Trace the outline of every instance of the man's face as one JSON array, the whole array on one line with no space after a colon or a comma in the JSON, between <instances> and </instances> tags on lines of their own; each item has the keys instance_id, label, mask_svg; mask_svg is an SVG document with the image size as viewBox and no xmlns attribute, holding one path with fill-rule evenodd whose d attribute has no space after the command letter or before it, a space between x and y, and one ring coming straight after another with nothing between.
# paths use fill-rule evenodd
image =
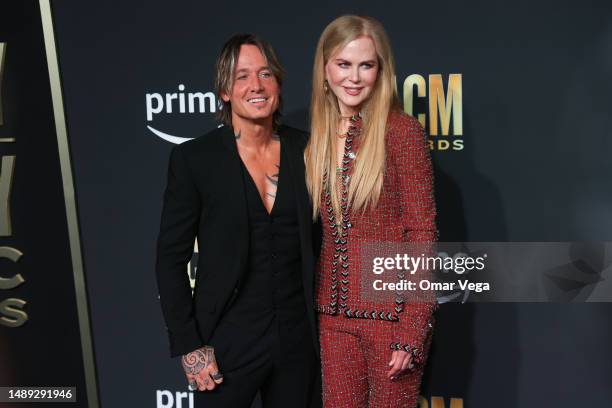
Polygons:
<instances>
[{"instance_id":1,"label":"man's face","mask_svg":"<svg viewBox=\"0 0 612 408\"><path fill-rule=\"evenodd\" d=\"M276 79L268 65L266 59L255 45L242 45L239 54L235 67L233 84L229 93L222 93L221 96L224 102L231 104L233 125L243 120L250 121L270 120L278 108L280 88Z\"/></svg>"}]
</instances>

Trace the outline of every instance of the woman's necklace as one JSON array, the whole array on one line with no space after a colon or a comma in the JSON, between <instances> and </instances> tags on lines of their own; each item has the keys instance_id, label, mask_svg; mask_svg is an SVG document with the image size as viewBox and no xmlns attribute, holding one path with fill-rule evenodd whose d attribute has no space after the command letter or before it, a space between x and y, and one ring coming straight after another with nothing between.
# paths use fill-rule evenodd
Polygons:
<instances>
[{"instance_id":1,"label":"woman's necklace","mask_svg":"<svg viewBox=\"0 0 612 408\"><path fill-rule=\"evenodd\" d=\"M342 123L345 121L350 121L348 126L346 131L342 132L337 131L335 135L339 138L346 138L348 134L351 127L351 126L355 126L350 122L355 122L359 119L362 118L362 112L357 112L359 113L347 116L340 116L341 122Z\"/></svg>"},{"instance_id":2,"label":"woman's necklace","mask_svg":"<svg viewBox=\"0 0 612 408\"><path fill-rule=\"evenodd\" d=\"M345 122L346 121L354 121L357 115L352 115L348 116L340 116L341 122L341 124ZM338 138L346 138L348 133L348 128L350 128L350 126L349 124L346 131L342 132L337 131L336 134Z\"/></svg>"}]
</instances>

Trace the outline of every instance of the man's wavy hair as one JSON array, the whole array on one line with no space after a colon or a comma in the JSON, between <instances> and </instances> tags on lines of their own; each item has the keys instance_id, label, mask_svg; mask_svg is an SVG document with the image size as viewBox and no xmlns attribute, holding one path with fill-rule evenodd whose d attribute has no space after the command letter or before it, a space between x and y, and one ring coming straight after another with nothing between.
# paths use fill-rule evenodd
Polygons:
<instances>
[{"instance_id":1,"label":"man's wavy hair","mask_svg":"<svg viewBox=\"0 0 612 408\"><path fill-rule=\"evenodd\" d=\"M230 94L233 85L235 66L239 56L241 45L253 45L258 48L266 60L270 69L276 80L279 86L279 92L282 88L282 82L284 75L284 71L274 50L269 43L254 34L246 33L233 35L224 45L216 62L215 89L219 105L219 109L217 112L217 118L226 125L231 126L231 119L232 115L231 104L224 101L221 97L222 93ZM274 128L278 127L280 123L282 99L279 94L279 106L273 116Z\"/></svg>"}]
</instances>

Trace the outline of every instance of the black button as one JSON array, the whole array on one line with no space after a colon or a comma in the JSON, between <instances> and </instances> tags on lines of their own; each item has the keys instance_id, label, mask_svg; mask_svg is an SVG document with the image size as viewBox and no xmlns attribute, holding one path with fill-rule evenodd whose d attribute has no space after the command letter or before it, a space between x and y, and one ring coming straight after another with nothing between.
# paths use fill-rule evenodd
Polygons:
<instances>
[{"instance_id":1,"label":"black button","mask_svg":"<svg viewBox=\"0 0 612 408\"><path fill-rule=\"evenodd\" d=\"M272 259L276 259L276 254L274 253L272 253L271 256Z\"/></svg>"}]
</instances>

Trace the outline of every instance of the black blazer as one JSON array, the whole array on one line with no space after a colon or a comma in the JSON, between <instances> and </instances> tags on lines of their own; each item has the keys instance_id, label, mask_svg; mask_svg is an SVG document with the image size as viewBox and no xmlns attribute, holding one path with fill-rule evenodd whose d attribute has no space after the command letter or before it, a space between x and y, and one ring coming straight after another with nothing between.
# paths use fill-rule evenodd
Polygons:
<instances>
[{"instance_id":1,"label":"black blazer","mask_svg":"<svg viewBox=\"0 0 612 408\"><path fill-rule=\"evenodd\" d=\"M171 356L184 355L208 343L220 318L240 292L240 284L247 269L249 240L246 200L240 160L232 127L224 126L195 139L174 147L171 153L157 248L156 272L161 304L169 335ZM282 125L278 130L283 146L282 160L286 160L297 200L304 294L315 347L318 351L313 301L314 269L313 239L318 242L320 233L313 233L312 211L305 183L303 152L307 139L305 132ZM193 299L186 268L193 252L194 240L197 236L199 246L198 266Z\"/></svg>"}]
</instances>

